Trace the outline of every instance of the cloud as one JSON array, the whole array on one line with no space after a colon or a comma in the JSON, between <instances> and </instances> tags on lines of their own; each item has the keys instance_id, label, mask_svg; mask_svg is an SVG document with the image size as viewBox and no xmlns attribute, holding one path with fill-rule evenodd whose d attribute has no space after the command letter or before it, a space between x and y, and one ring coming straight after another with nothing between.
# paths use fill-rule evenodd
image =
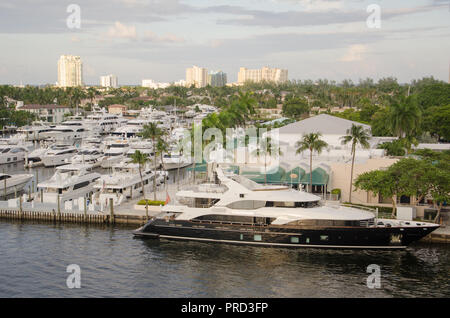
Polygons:
<instances>
[{"instance_id":1,"label":"cloud","mask_svg":"<svg viewBox=\"0 0 450 318\"><path fill-rule=\"evenodd\" d=\"M356 44L350 46L346 54L342 57L339 60L343 62L348 62L361 61L363 58L364 52L365 54L368 50L367 45Z\"/></svg>"},{"instance_id":2,"label":"cloud","mask_svg":"<svg viewBox=\"0 0 450 318\"><path fill-rule=\"evenodd\" d=\"M185 42L185 39L174 34L170 33L160 36L159 36L155 33L151 31L146 31L143 37L141 38L145 41L163 43L181 43Z\"/></svg>"},{"instance_id":3,"label":"cloud","mask_svg":"<svg viewBox=\"0 0 450 318\"><path fill-rule=\"evenodd\" d=\"M113 26L109 28L107 35L110 37L115 38L136 39L137 37L136 27L134 26L127 26L118 21L116 21Z\"/></svg>"},{"instance_id":4,"label":"cloud","mask_svg":"<svg viewBox=\"0 0 450 318\"><path fill-rule=\"evenodd\" d=\"M360 22L365 22L369 15L366 11L366 6L361 9L339 9L325 6L329 2L322 2L325 4L320 7L315 7L311 1L310 10L305 10L299 11L293 10L278 12L274 12L262 10L248 9L238 6L225 5L219 6L214 6L202 9L205 12L225 14L230 14L236 16L231 18L222 18L217 20L217 24L255 26L287 27L300 26L314 26ZM441 8L446 6L439 4L433 4L426 6L421 6L408 8L392 9L383 10L382 17L385 20L401 16L424 12ZM320 10L315 10L312 8L320 8Z\"/></svg>"}]
</instances>

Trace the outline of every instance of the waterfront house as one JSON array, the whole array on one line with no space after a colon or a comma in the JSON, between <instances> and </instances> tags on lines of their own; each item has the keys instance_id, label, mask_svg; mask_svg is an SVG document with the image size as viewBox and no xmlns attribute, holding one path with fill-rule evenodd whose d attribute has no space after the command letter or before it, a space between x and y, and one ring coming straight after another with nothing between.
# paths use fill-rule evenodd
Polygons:
<instances>
[{"instance_id":1,"label":"waterfront house","mask_svg":"<svg viewBox=\"0 0 450 318\"><path fill-rule=\"evenodd\" d=\"M43 105L37 104L27 104L16 108L17 110L21 110L30 112L36 114L40 121L45 121L51 123L61 123L64 119L64 115L71 113L71 108L67 106L62 105L50 104Z\"/></svg>"}]
</instances>

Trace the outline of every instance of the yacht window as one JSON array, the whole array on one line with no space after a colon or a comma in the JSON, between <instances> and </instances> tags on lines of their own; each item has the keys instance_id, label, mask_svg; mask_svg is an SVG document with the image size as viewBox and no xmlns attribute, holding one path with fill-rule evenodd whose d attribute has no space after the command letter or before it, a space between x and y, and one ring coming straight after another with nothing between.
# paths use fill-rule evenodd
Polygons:
<instances>
[{"instance_id":1,"label":"yacht window","mask_svg":"<svg viewBox=\"0 0 450 318\"><path fill-rule=\"evenodd\" d=\"M254 241L262 241L262 236L260 235L254 235Z\"/></svg>"},{"instance_id":2,"label":"yacht window","mask_svg":"<svg viewBox=\"0 0 450 318\"><path fill-rule=\"evenodd\" d=\"M4 180L12 177L9 175L1 175L0 178L0 180Z\"/></svg>"},{"instance_id":3,"label":"yacht window","mask_svg":"<svg viewBox=\"0 0 450 318\"><path fill-rule=\"evenodd\" d=\"M11 153L16 153L24 151L23 150L19 148L13 148L11 151Z\"/></svg>"},{"instance_id":4,"label":"yacht window","mask_svg":"<svg viewBox=\"0 0 450 318\"><path fill-rule=\"evenodd\" d=\"M319 206L319 201L302 202L276 201L267 201L265 205L265 207L275 207L294 208L299 208L297 207L306 208L311 208Z\"/></svg>"},{"instance_id":5,"label":"yacht window","mask_svg":"<svg viewBox=\"0 0 450 318\"><path fill-rule=\"evenodd\" d=\"M227 205L228 208L233 209L242 209L249 210L261 208L265 206L266 202L264 201L244 200L240 201L237 201Z\"/></svg>"},{"instance_id":6,"label":"yacht window","mask_svg":"<svg viewBox=\"0 0 450 318\"><path fill-rule=\"evenodd\" d=\"M10 148L6 148L2 150L1 153L5 153L9 152Z\"/></svg>"},{"instance_id":7,"label":"yacht window","mask_svg":"<svg viewBox=\"0 0 450 318\"><path fill-rule=\"evenodd\" d=\"M291 237L291 243L299 243L299 237Z\"/></svg>"},{"instance_id":8,"label":"yacht window","mask_svg":"<svg viewBox=\"0 0 450 318\"><path fill-rule=\"evenodd\" d=\"M87 186L91 183L88 181L84 181L86 182L82 182L75 185L74 186L73 190L76 190Z\"/></svg>"}]
</instances>

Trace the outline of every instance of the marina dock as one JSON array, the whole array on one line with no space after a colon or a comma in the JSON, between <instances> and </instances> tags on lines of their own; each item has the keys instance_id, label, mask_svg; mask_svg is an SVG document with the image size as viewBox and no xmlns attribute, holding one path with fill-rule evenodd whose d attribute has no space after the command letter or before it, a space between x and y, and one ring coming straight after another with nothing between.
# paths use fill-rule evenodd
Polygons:
<instances>
[{"instance_id":1,"label":"marina dock","mask_svg":"<svg viewBox=\"0 0 450 318\"><path fill-rule=\"evenodd\" d=\"M137 203L141 198L130 200L118 206L114 206L110 204L102 211L89 209L88 206L78 206L71 209L66 209L61 205L36 202L25 202L19 198L12 201L17 200L18 205L11 208L11 200L5 201L0 201L0 219L27 220L50 222L89 224L132 224L138 226L145 224L148 219L159 213L160 207L148 206L148 213L146 213L145 206L141 206L136 209L135 207ZM189 182L185 179L179 184L168 184L164 190L163 185L159 186L156 195L157 200L165 201L167 197L174 198L178 188ZM153 199L153 192L146 188L146 198ZM38 192L31 195L37 196Z\"/></svg>"}]
</instances>

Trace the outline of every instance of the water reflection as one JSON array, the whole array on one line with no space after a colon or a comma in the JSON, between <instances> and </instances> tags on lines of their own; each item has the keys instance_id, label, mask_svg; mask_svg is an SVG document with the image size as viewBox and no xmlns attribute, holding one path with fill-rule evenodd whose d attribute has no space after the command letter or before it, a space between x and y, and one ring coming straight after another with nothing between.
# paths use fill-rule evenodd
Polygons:
<instances>
[{"instance_id":1,"label":"water reflection","mask_svg":"<svg viewBox=\"0 0 450 318\"><path fill-rule=\"evenodd\" d=\"M135 239L131 234L132 228L95 225L83 226L67 224L39 224L31 222L0 221L0 239L2 246L0 261L0 297L7 297L174 297L410 297L449 297L449 248L445 245L431 245L417 244L404 251L371 251L300 249L287 249L230 245L213 243ZM82 270L82 289L70 291L65 284L67 274L65 270L68 264L79 264ZM366 285L367 276L366 269L369 264L378 264L381 268L381 289L369 289Z\"/></svg>"}]
</instances>

